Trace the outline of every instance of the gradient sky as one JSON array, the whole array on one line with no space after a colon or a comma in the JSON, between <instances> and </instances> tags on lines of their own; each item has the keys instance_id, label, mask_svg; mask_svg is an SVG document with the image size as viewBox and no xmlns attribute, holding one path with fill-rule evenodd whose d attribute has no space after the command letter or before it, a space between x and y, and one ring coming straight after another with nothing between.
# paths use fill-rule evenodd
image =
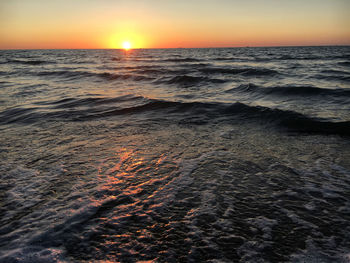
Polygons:
<instances>
[{"instance_id":1,"label":"gradient sky","mask_svg":"<svg viewBox=\"0 0 350 263\"><path fill-rule=\"evenodd\" d=\"M130 41L134 48L212 47L259 46L300 45L350 45L350 0L196 0L58 0L0 0L0 49L51 48L120 48L123 41Z\"/></svg>"}]
</instances>

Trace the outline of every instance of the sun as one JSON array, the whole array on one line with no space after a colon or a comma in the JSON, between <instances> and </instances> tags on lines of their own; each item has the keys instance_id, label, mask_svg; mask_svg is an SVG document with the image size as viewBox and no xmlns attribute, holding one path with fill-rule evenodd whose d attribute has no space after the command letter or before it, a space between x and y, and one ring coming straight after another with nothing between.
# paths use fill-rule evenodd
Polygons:
<instances>
[{"instance_id":1,"label":"sun","mask_svg":"<svg viewBox=\"0 0 350 263\"><path fill-rule=\"evenodd\" d=\"M113 49L120 49L125 51L129 51L134 49L145 48L147 43L146 39L141 35L142 34L126 31L123 31L111 34L105 38L106 40L106 47Z\"/></svg>"},{"instance_id":2,"label":"sun","mask_svg":"<svg viewBox=\"0 0 350 263\"><path fill-rule=\"evenodd\" d=\"M124 50L128 50L132 48L130 47L132 47L130 42L129 41L125 41L122 43L122 47Z\"/></svg>"}]
</instances>

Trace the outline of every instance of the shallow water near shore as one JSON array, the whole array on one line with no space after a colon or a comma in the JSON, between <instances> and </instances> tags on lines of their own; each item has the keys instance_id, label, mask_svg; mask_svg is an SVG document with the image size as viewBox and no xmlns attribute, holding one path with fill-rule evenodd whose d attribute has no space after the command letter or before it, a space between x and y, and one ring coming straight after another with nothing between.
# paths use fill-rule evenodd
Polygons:
<instances>
[{"instance_id":1,"label":"shallow water near shore","mask_svg":"<svg viewBox=\"0 0 350 263\"><path fill-rule=\"evenodd\" d=\"M350 256L350 47L281 47L273 48L176 49L154 50L34 50L0 51L0 262L86 262L104 260L127 262L145 261L166 262L350 262Z\"/></svg>"}]
</instances>

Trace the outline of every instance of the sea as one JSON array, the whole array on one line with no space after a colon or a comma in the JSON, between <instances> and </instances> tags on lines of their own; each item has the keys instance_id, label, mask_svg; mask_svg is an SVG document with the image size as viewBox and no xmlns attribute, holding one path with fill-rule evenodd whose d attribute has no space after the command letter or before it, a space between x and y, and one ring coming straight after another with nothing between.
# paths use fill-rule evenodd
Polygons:
<instances>
[{"instance_id":1,"label":"sea","mask_svg":"<svg viewBox=\"0 0 350 263\"><path fill-rule=\"evenodd\" d=\"M323 46L319 47L260 47L181 49L88 50L0 50L0 262L214 262L350 262L350 46Z\"/></svg>"}]
</instances>

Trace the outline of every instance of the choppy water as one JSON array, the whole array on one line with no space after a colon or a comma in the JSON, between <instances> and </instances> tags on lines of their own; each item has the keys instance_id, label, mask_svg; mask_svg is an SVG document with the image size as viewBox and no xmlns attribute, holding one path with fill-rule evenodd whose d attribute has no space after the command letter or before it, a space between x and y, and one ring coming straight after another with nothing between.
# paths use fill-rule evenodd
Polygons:
<instances>
[{"instance_id":1,"label":"choppy water","mask_svg":"<svg viewBox=\"0 0 350 263\"><path fill-rule=\"evenodd\" d=\"M58 50L0 51L0 262L79 262L105 260L127 262L150 260L157 262L282 262L350 262L350 47L291 47L277 48L135 50L127 52L115 50Z\"/></svg>"}]
</instances>

